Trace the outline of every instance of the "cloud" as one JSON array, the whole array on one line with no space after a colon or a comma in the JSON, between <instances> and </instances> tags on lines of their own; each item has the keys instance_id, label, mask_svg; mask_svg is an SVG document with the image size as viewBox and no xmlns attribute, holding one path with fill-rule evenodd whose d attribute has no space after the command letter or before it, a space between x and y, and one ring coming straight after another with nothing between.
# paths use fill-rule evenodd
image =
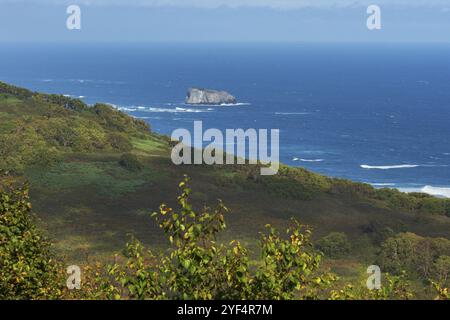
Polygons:
<instances>
[{"instance_id":1,"label":"cloud","mask_svg":"<svg viewBox=\"0 0 450 320\"><path fill-rule=\"evenodd\" d=\"M244 7L266 7L276 9L290 9L313 8L340 8L366 6L373 4L391 6L416 7L440 7L444 9L449 7L449 0L0 0L0 4L10 3L60 5L76 4L90 6L117 6L140 7L162 7L167 6L180 7L216 8L224 6L233 8Z\"/></svg>"}]
</instances>

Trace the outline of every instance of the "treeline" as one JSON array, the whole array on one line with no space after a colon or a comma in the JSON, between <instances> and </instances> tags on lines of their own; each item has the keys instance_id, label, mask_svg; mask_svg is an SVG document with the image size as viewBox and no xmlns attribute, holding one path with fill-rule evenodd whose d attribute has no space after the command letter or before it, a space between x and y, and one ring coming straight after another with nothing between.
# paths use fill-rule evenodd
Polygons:
<instances>
[{"instance_id":1,"label":"treeline","mask_svg":"<svg viewBox=\"0 0 450 320\"><path fill-rule=\"evenodd\" d=\"M278 174L274 176L263 176L259 175L260 166L254 165L235 165L230 167L233 173L219 178L218 184L235 184L242 185L249 188L253 186L262 186L272 193L285 198L307 200L312 200L322 193L344 196L355 199L367 199L385 206L389 209L396 211L411 212L427 215L445 216L450 217L450 199L442 198L438 198L428 194L422 193L407 193L401 192L396 189L383 188L379 189L368 184L355 182L344 179L332 178L311 172L303 168L292 167L281 165Z\"/></svg>"},{"instance_id":2,"label":"treeline","mask_svg":"<svg viewBox=\"0 0 450 320\"><path fill-rule=\"evenodd\" d=\"M37 100L61 106L67 109L80 111L89 108L82 100L68 97L62 95L52 94L46 94L34 92L27 89L22 88L5 83L0 81L0 94L5 94L10 95L22 100L33 98Z\"/></svg>"},{"instance_id":3,"label":"treeline","mask_svg":"<svg viewBox=\"0 0 450 320\"><path fill-rule=\"evenodd\" d=\"M386 203L388 207L394 210L413 211L418 213L422 213L430 215L441 215L450 217L450 199L438 198L428 194L422 193L405 193L396 189L384 188L375 188L368 184L358 183L343 179L332 179L332 187L331 192L338 194L348 194L360 197L362 197Z\"/></svg>"}]
</instances>

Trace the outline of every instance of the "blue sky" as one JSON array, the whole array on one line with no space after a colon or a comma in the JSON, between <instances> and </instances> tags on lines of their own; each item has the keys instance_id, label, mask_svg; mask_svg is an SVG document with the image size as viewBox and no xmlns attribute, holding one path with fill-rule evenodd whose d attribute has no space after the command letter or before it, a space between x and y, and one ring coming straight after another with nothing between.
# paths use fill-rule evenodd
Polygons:
<instances>
[{"instance_id":1,"label":"blue sky","mask_svg":"<svg viewBox=\"0 0 450 320\"><path fill-rule=\"evenodd\" d=\"M64 42L87 41L135 41L139 42L158 41L245 41L318 41L322 42L423 41L450 42L450 0L265 0L70 0L0 0L0 41L18 41L22 42L39 41ZM382 10L382 29L378 31L369 31L366 27L366 7L371 4L379 5ZM67 17L66 8L69 4L76 4L81 7L82 17L82 30L67 31L65 23Z\"/></svg>"}]
</instances>

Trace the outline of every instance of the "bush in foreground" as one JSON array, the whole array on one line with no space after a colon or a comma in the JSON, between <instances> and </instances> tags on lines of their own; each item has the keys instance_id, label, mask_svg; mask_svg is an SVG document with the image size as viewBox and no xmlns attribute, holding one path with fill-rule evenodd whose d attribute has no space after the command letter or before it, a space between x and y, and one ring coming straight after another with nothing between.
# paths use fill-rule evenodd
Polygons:
<instances>
[{"instance_id":1,"label":"bush in foreground","mask_svg":"<svg viewBox=\"0 0 450 320\"><path fill-rule=\"evenodd\" d=\"M30 213L31 206L29 200L27 186L16 186L9 177L0 173L1 182L0 187L0 299L51 299L60 297L62 286L58 278L61 268L50 252L50 244L40 233L36 228Z\"/></svg>"},{"instance_id":2,"label":"bush in foreground","mask_svg":"<svg viewBox=\"0 0 450 320\"><path fill-rule=\"evenodd\" d=\"M267 225L268 233L261 236L261 258L254 266L250 262L248 251L237 240L223 245L216 241L217 234L226 228L224 217L228 210L221 201L215 209L205 208L199 213L194 211L189 201L191 190L187 186L187 177L180 185L182 192L178 199L179 211L162 204L158 213L153 214L168 237L171 246L167 252L158 254L146 249L137 240L127 245L127 261L123 264L117 263L108 267L108 278L101 279L101 289L105 298L156 299L276 299L319 298L321 290L326 288L335 279L333 275L317 271L322 256L314 251L310 239L311 231L294 220L285 237L281 236L276 230Z\"/></svg>"}]
</instances>

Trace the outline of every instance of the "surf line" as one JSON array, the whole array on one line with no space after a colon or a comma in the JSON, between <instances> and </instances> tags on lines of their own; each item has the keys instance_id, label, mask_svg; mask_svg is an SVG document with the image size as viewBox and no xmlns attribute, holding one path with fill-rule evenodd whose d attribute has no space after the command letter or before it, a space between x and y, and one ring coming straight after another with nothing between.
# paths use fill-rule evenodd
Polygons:
<instances>
[{"instance_id":1,"label":"surf line","mask_svg":"<svg viewBox=\"0 0 450 320\"><path fill-rule=\"evenodd\" d=\"M396 169L400 169L413 168L420 167L420 165L403 164L401 165L375 166L366 165L364 164L365 165L360 165L361 168L366 169L374 169L383 170Z\"/></svg>"}]
</instances>

